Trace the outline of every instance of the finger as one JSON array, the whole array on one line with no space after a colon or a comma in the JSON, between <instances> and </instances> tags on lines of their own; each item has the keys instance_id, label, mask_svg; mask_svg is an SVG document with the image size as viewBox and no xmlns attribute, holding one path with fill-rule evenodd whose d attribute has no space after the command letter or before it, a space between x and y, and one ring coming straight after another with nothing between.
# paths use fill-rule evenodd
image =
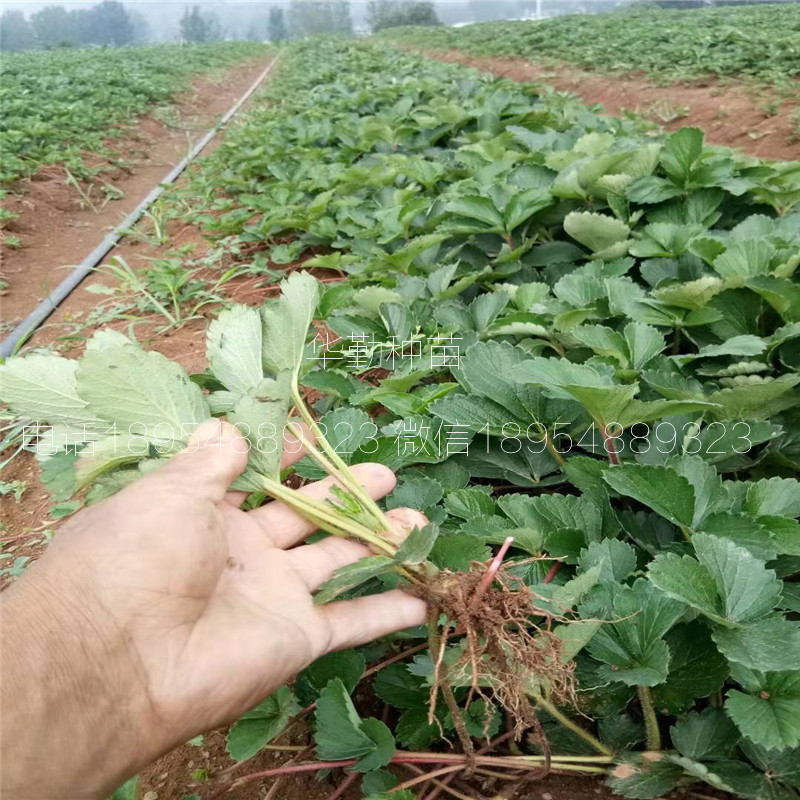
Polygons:
<instances>
[{"instance_id":1,"label":"finger","mask_svg":"<svg viewBox=\"0 0 800 800\"><path fill-rule=\"evenodd\" d=\"M168 480L200 497L206 497L217 502L223 499L230 485L243 471L247 464L248 457L246 448L242 446L242 438L232 424L218 419L208 419L199 425L190 437L186 448L173 457L165 466L151 474L154 480Z\"/></svg>"},{"instance_id":2,"label":"finger","mask_svg":"<svg viewBox=\"0 0 800 800\"><path fill-rule=\"evenodd\" d=\"M283 437L283 450L281 458L281 469L285 469L291 466L308 454L304 444L308 442L313 443L315 440L313 434L305 423L295 420L290 420L292 426L298 427L301 431L301 435L299 439L287 426L284 430Z\"/></svg>"},{"instance_id":3,"label":"finger","mask_svg":"<svg viewBox=\"0 0 800 800\"><path fill-rule=\"evenodd\" d=\"M280 466L282 470L291 466L307 454L304 443L309 441L314 442L314 437L309 428L303 422L292 422L303 431L300 440L287 428L284 433L284 446L281 458ZM250 493L241 491L232 491L225 494L224 502L238 508Z\"/></svg>"},{"instance_id":4,"label":"finger","mask_svg":"<svg viewBox=\"0 0 800 800\"><path fill-rule=\"evenodd\" d=\"M303 581L310 591L315 591L340 568L372 554L368 547L358 542L335 536L331 536L316 543L295 548L287 553L290 565Z\"/></svg>"},{"instance_id":5,"label":"finger","mask_svg":"<svg viewBox=\"0 0 800 800\"><path fill-rule=\"evenodd\" d=\"M391 528L386 534L386 538L398 545L416 528L422 528L428 524L428 520L424 514L414 509L408 508L395 508L385 514L391 523Z\"/></svg>"},{"instance_id":6,"label":"finger","mask_svg":"<svg viewBox=\"0 0 800 800\"><path fill-rule=\"evenodd\" d=\"M319 613L323 615L330 629L330 650L340 650L364 644L396 631L424 623L427 613L427 605L423 600L414 597L401 590L394 590L385 593L332 603L319 607Z\"/></svg>"},{"instance_id":7,"label":"finger","mask_svg":"<svg viewBox=\"0 0 800 800\"><path fill-rule=\"evenodd\" d=\"M317 528L287 506L279 502L273 502L249 512L250 516L260 524L275 545L282 548L287 548L304 539ZM391 492L397 482L393 472L383 465L371 463L352 466L351 471L372 499L378 499ZM331 488L337 484L331 477L296 490L305 495L321 501L331 496Z\"/></svg>"},{"instance_id":8,"label":"finger","mask_svg":"<svg viewBox=\"0 0 800 800\"><path fill-rule=\"evenodd\" d=\"M249 492L236 490L238 491L230 491L225 494L224 501L227 504L239 508L244 501L249 495Z\"/></svg>"},{"instance_id":9,"label":"finger","mask_svg":"<svg viewBox=\"0 0 800 800\"><path fill-rule=\"evenodd\" d=\"M288 553L289 563L311 591L315 591L340 568L373 554L365 544L335 536L331 536L316 543L295 548ZM392 526L391 530L387 538L399 545L414 527L421 527L428 522L421 513L407 508L390 510L386 515Z\"/></svg>"}]
</instances>

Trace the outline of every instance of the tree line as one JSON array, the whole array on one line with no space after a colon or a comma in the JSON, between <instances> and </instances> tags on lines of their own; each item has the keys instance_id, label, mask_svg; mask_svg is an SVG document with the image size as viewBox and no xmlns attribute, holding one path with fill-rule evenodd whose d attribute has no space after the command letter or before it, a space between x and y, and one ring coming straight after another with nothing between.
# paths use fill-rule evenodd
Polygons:
<instances>
[{"instance_id":1,"label":"tree line","mask_svg":"<svg viewBox=\"0 0 800 800\"><path fill-rule=\"evenodd\" d=\"M104 0L89 9L69 10L60 5L50 5L29 16L18 10L6 10L0 17L0 50L9 51L92 45L121 46L145 43L153 39L148 21L140 12L131 9L118 0ZM247 30L226 30L225 19L199 4L186 7L171 38L189 42L210 42L225 39L245 38L255 41L276 41L324 33L351 35L354 29L349 0L292 0L284 3L266 2L257 7ZM440 24L433 2L414 2L407 0L369 0L366 11L366 26L372 31L398 25L427 25Z\"/></svg>"}]
</instances>

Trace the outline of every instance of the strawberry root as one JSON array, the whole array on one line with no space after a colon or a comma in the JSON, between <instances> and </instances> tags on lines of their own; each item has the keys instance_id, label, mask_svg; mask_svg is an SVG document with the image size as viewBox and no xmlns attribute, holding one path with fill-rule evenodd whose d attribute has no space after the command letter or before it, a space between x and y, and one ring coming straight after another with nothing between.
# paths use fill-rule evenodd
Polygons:
<instances>
[{"instance_id":1,"label":"strawberry root","mask_svg":"<svg viewBox=\"0 0 800 800\"><path fill-rule=\"evenodd\" d=\"M563 642L551 629L558 618L535 604L535 598L528 587L495 558L488 568L482 563L465 572L442 571L411 590L429 603L429 646L434 665L429 718L434 725L436 704L440 693L451 714L461 745L468 760L473 758L474 748L453 692L453 686L469 686L466 707L476 698L494 698L508 713L516 740L530 727L543 739L543 732L536 714L536 704L530 700L540 689L553 704L574 706L576 702L574 664L563 659ZM447 648L450 638L463 635L463 650L454 661ZM444 623L440 631L439 623L443 615ZM542 742L544 752L548 752L546 743Z\"/></svg>"}]
</instances>

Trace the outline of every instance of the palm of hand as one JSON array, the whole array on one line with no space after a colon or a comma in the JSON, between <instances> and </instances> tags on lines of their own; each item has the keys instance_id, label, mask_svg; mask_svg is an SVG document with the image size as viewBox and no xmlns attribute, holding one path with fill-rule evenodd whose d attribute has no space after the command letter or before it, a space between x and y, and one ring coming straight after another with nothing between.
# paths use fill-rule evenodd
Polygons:
<instances>
[{"instance_id":1,"label":"palm of hand","mask_svg":"<svg viewBox=\"0 0 800 800\"><path fill-rule=\"evenodd\" d=\"M52 561L68 558L74 571L90 577L106 630L124 631L125 646L136 673L126 678L141 684L157 728L163 727L159 751L240 715L313 660L328 651L359 644L424 620L424 603L399 591L315 607L311 593L338 568L370 553L361 544L331 537L310 545L298 545L314 528L280 502L246 513L237 508L226 489L246 465L246 456L230 449L230 428L221 430L221 446L177 455L170 463L110 499L83 512L71 533L65 528L53 548ZM360 465L356 473L374 499L393 489L395 476L381 465ZM405 509L389 512L394 524L407 529L425 522L419 513ZM327 496L330 480L307 486L302 491L319 498ZM287 464L298 456L284 456Z\"/></svg>"}]
</instances>

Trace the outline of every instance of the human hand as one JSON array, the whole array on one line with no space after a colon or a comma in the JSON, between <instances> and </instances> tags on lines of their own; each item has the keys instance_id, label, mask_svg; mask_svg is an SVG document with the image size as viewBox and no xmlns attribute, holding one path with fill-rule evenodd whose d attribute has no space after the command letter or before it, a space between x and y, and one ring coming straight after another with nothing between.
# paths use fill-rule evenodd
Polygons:
<instances>
[{"instance_id":1,"label":"human hand","mask_svg":"<svg viewBox=\"0 0 800 800\"><path fill-rule=\"evenodd\" d=\"M363 545L331 536L312 545L300 544L314 527L277 501L245 514L226 490L246 464L247 454L236 452L233 426L211 419L196 430L196 443L165 465L109 499L83 511L66 524L39 563L4 598L3 762L2 789L7 798L104 797L127 777L171 747L242 714L313 660L329 651L354 646L425 620L424 602L398 591L314 607L311 593L337 569L370 553ZM395 476L380 464L363 464L353 470L372 497L378 499L393 489ZM402 508L388 513L399 533L426 522L418 512ZM332 486L330 478L302 488L303 492L321 499ZM284 454L284 467L302 457L302 451Z\"/></svg>"}]
</instances>

